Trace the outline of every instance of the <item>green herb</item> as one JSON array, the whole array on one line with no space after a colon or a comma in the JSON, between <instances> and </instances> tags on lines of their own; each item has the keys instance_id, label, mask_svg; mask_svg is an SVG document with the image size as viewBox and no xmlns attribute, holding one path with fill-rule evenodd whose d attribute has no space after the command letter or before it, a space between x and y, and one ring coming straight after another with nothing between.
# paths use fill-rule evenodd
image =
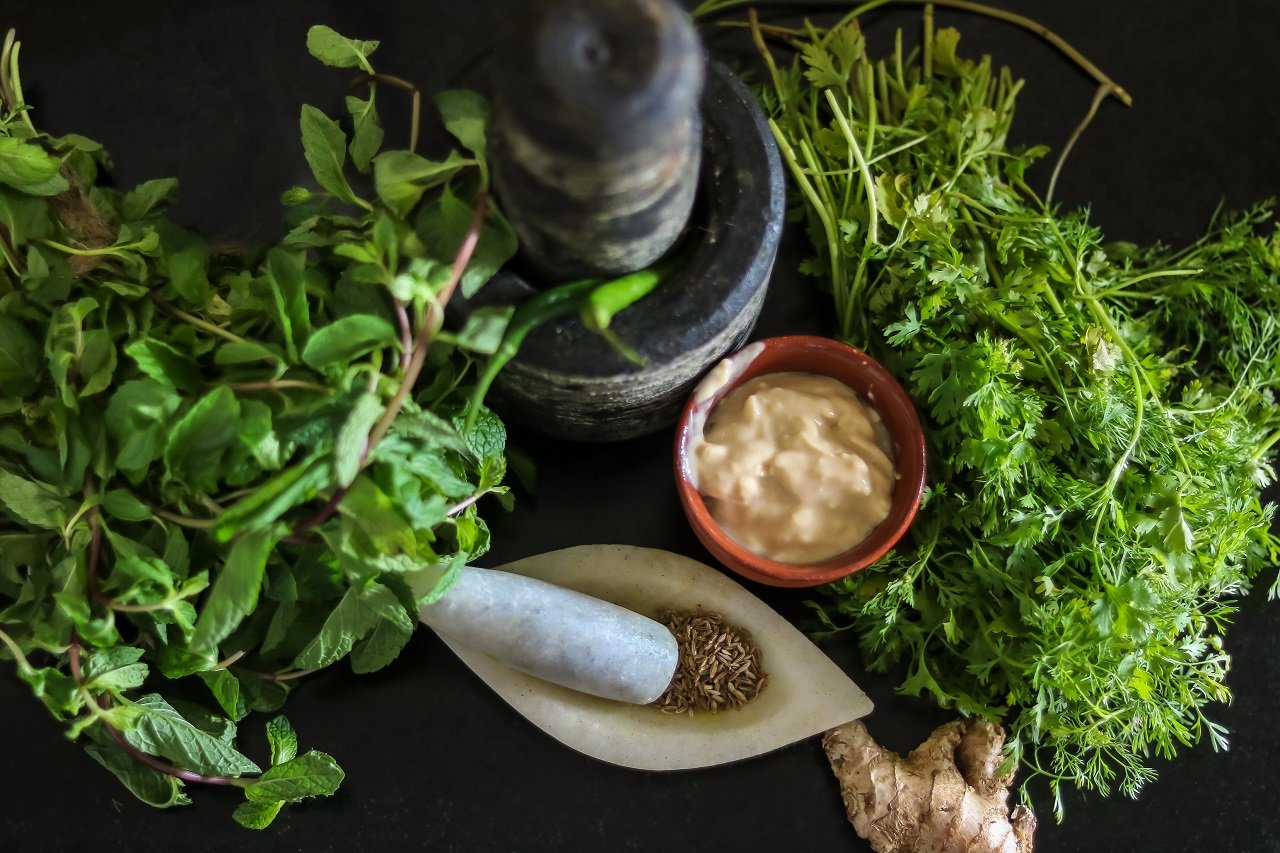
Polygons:
<instances>
[{"instance_id":1,"label":"green herb","mask_svg":"<svg viewBox=\"0 0 1280 853\"><path fill-rule=\"evenodd\" d=\"M1270 224L1271 204L1214 220L1204 238L1182 250L1105 242L1084 212L1058 210L1039 199L1024 177L1044 148L1015 148L1006 142L1021 84L1006 71L959 55L956 30L934 30L929 12L922 47L906 53L901 34L885 59L873 60L854 20L827 30L752 26L770 72L762 93L818 254L802 268L833 290L839 334L878 356L906 385L923 413L929 441L931 488L907 541L879 564L831 587L819 610L830 627L853 624L872 668L906 667L901 690L971 714L1005 721L1011 753L1059 794L1062 784L1133 794L1156 774L1149 761L1206 738L1221 749L1226 732L1205 715L1210 703L1228 701L1223 633L1238 598L1280 552L1260 490L1275 479L1269 456L1280 433L1275 390L1280 381L1280 234ZM796 61L780 67L764 43L766 36L800 52Z\"/></svg>"},{"instance_id":2,"label":"green herb","mask_svg":"<svg viewBox=\"0 0 1280 853\"><path fill-rule=\"evenodd\" d=\"M12 35L0 60L0 654L93 757L144 801L160 807L186 804L185 784L240 786L247 798L234 817L253 829L268 826L283 804L333 793L344 776L332 758L316 751L298 755L296 737L282 717L267 725L273 765L263 772L236 748L236 725L251 712L277 710L301 675L348 658L355 672L371 672L390 663L411 637L420 601L441 596L462 565L487 549L489 534L475 507L483 494L504 494L504 430L476 399L465 424L472 353L493 350L509 315L496 312L461 330L443 331L443 305L458 286L474 292L515 250L513 233L487 198L482 170L486 108L478 95L454 92L440 101L446 124L472 152L433 163L409 150L382 151L376 100L375 42L351 40L320 26L308 33L308 47L325 64L364 71L368 97L348 99L352 131L312 106L301 108L301 148L318 185L287 190L289 234L278 245L249 256L221 254L165 217L177 182L152 180L123 195L101 183L107 154L82 136L53 137L37 129L21 94ZM373 172L374 199L361 197L352 168ZM178 696L206 696L201 705L181 703Z\"/></svg>"}]
</instances>

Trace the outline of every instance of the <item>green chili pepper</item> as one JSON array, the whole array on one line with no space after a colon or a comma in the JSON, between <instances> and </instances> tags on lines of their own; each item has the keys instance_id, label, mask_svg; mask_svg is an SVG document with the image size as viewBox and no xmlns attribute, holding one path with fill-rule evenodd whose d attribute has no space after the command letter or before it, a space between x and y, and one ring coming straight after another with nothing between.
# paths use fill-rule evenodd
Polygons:
<instances>
[{"instance_id":1,"label":"green chili pepper","mask_svg":"<svg viewBox=\"0 0 1280 853\"><path fill-rule=\"evenodd\" d=\"M531 331L544 323L577 311L584 326L600 335L625 358L639 366L645 365L644 357L620 339L609 327L615 315L647 295L684 265L693 249L691 244L664 261L648 268L608 281L589 279L563 284L535 295L517 307L498 347L485 364L468 402L467 429L473 425L481 404L498 373L517 353L523 341Z\"/></svg>"},{"instance_id":2,"label":"green chili pepper","mask_svg":"<svg viewBox=\"0 0 1280 853\"><path fill-rule=\"evenodd\" d=\"M499 372L517 353L523 341L531 331L546 322L571 313L578 309L586 295L601 284L598 279L589 279L561 285L534 295L516 308L499 345L486 363L479 377L468 402L467 429L472 427L484 398Z\"/></svg>"},{"instance_id":3,"label":"green chili pepper","mask_svg":"<svg viewBox=\"0 0 1280 853\"><path fill-rule=\"evenodd\" d=\"M651 292L660 284L684 266L692 247L687 247L665 261L650 267L601 284L590 293L580 310L580 319L585 327L599 334L624 357L637 366L642 366L646 363L644 357L620 339L610 328L611 321L616 314L629 307Z\"/></svg>"}]
</instances>

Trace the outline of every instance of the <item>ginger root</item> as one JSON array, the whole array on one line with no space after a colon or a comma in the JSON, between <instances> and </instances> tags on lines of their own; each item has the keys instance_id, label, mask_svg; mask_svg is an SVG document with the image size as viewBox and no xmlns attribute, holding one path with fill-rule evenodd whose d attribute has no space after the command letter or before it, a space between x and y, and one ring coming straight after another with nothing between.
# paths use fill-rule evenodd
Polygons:
<instances>
[{"instance_id":1,"label":"ginger root","mask_svg":"<svg viewBox=\"0 0 1280 853\"><path fill-rule=\"evenodd\" d=\"M940 727L905 759L877 744L858 720L826 732L822 743L841 788L842 797L854 829L879 853L1031 853L1036 820L1032 812L1020 804L1010 813L1006 804L1013 771L997 777L1005 735L1000 727L979 719L953 721Z\"/></svg>"}]
</instances>

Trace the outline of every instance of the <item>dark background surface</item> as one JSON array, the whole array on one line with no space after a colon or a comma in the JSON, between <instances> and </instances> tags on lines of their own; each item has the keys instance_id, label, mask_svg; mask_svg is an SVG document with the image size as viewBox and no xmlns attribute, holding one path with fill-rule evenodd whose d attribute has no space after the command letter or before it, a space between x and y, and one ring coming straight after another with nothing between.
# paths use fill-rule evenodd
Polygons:
<instances>
[{"instance_id":1,"label":"dark background surface","mask_svg":"<svg viewBox=\"0 0 1280 853\"><path fill-rule=\"evenodd\" d=\"M579 756L549 739L511 711L424 630L395 665L371 678L329 672L302 686L286 708L304 744L334 753L349 775L336 798L288 811L264 834L241 830L229 819L237 797L224 791L193 790L196 806L163 813L142 806L79 749L7 671L0 678L0 850L274 850L867 850L846 821L837 789L816 739L734 766L669 775L625 771ZM249 240L278 236L279 191L308 177L297 138L297 112L304 101L337 113L346 77L309 60L303 43L307 26L322 21L351 36L384 40L375 66L415 81L428 93L464 78L487 47L495 23L516 2L306 2L3 0L0 27L16 26L23 44L23 78L42 127L98 138L115 154L120 186L172 174L184 183L177 218L209 234ZM1096 220L1111 238L1179 243L1195 238L1218 202L1239 207L1280 190L1279 6L1268 2L1089 2L1004 2L1065 36L1134 95L1132 110L1107 103L1067 164L1057 195L1068 204L1092 204ZM1071 795L1064 826L1054 825L1047 799L1038 801L1038 850L1280 851L1280 818L1271 781L1280 756L1274 709L1280 701L1280 606L1265 603L1265 576L1228 634L1235 702L1214 715L1233 732L1228 754L1197 747L1166 764L1138 801ZM669 432L617 446L574 446L513 431L512 441L540 463L540 491L505 518L489 510L495 544L485 566L577 543L618 542L666 548L709 561L682 520L669 473ZM967 53L988 52L1028 79L1015 132L1020 141L1061 145L1090 103L1092 84L1032 35L1000 24L942 10L939 23L961 27ZM893 696L891 679L865 674L850 640L825 648L877 701L869 726L887 745L906 750L947 716L923 703ZM825 330L826 302L791 275L804 247L791 235L758 334ZM897 22L915 31L920 13L914 9L864 18L874 53L886 50ZM800 615L805 592L756 590L790 617ZM261 755L260 721L245 721L249 753ZM741 36L714 37L721 55L744 50ZM1047 165L1032 180L1045 185Z\"/></svg>"}]
</instances>

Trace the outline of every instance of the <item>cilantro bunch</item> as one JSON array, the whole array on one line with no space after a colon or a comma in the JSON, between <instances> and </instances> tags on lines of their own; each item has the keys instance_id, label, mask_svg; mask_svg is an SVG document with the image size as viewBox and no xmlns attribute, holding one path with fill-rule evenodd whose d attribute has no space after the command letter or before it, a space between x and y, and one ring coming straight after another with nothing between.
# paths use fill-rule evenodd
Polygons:
<instances>
[{"instance_id":1,"label":"cilantro bunch","mask_svg":"<svg viewBox=\"0 0 1280 853\"><path fill-rule=\"evenodd\" d=\"M344 775L332 758L318 751L298 754L296 737L282 716L268 724L272 766L264 772L236 748L236 726L251 711L275 712L301 676L346 659L357 673L390 664L412 635L420 603L442 594L463 564L488 548L488 531L475 506L483 494L504 495L504 429L492 413L466 403L472 358L495 350L510 309L478 310L461 330L445 331L443 306L457 287L472 295L516 249L512 230L487 200L483 100L469 92L445 92L436 99L446 127L466 150L432 162L410 149L385 151L376 103L379 87L408 85L375 72L368 59L377 46L315 26L307 36L310 52L328 65L356 70L368 95L347 97L350 130L312 106L301 108L301 144L318 186L285 192L289 231L278 244L242 253L218 249L165 216L177 182L154 179L124 194L102 184L107 155L81 135L52 136L36 127L22 93L12 32L0 63L0 654L88 752L143 800L159 807L187 803L184 783L240 786L248 797L235 816L245 826L265 827L285 803L334 792Z\"/></svg>"},{"instance_id":2,"label":"cilantro bunch","mask_svg":"<svg viewBox=\"0 0 1280 853\"><path fill-rule=\"evenodd\" d=\"M803 268L831 288L840 335L879 357L906 385L923 414L929 441L931 486L909 538L879 564L832 586L817 607L829 627L855 627L871 668L906 667L901 691L1007 725L1010 753L1059 794L1062 784L1132 794L1155 775L1149 761L1206 738L1224 748L1226 732L1205 715L1209 704L1229 700L1223 635L1237 599L1280 554L1261 490L1275 480L1270 455L1280 434L1280 238L1269 203L1213 220L1205 237L1183 250L1107 242L1083 211L1063 211L1041 200L1024 179L1045 148L1015 148L1006 143L1021 83L990 63L961 57L956 30L934 30L927 11L923 45L907 53L900 32L892 54L873 60L853 19L827 30L751 25L770 72L761 96L798 191L800 214L818 252ZM777 62L766 37L799 54L791 64ZM1101 76L1102 94L1123 91Z\"/></svg>"}]
</instances>

